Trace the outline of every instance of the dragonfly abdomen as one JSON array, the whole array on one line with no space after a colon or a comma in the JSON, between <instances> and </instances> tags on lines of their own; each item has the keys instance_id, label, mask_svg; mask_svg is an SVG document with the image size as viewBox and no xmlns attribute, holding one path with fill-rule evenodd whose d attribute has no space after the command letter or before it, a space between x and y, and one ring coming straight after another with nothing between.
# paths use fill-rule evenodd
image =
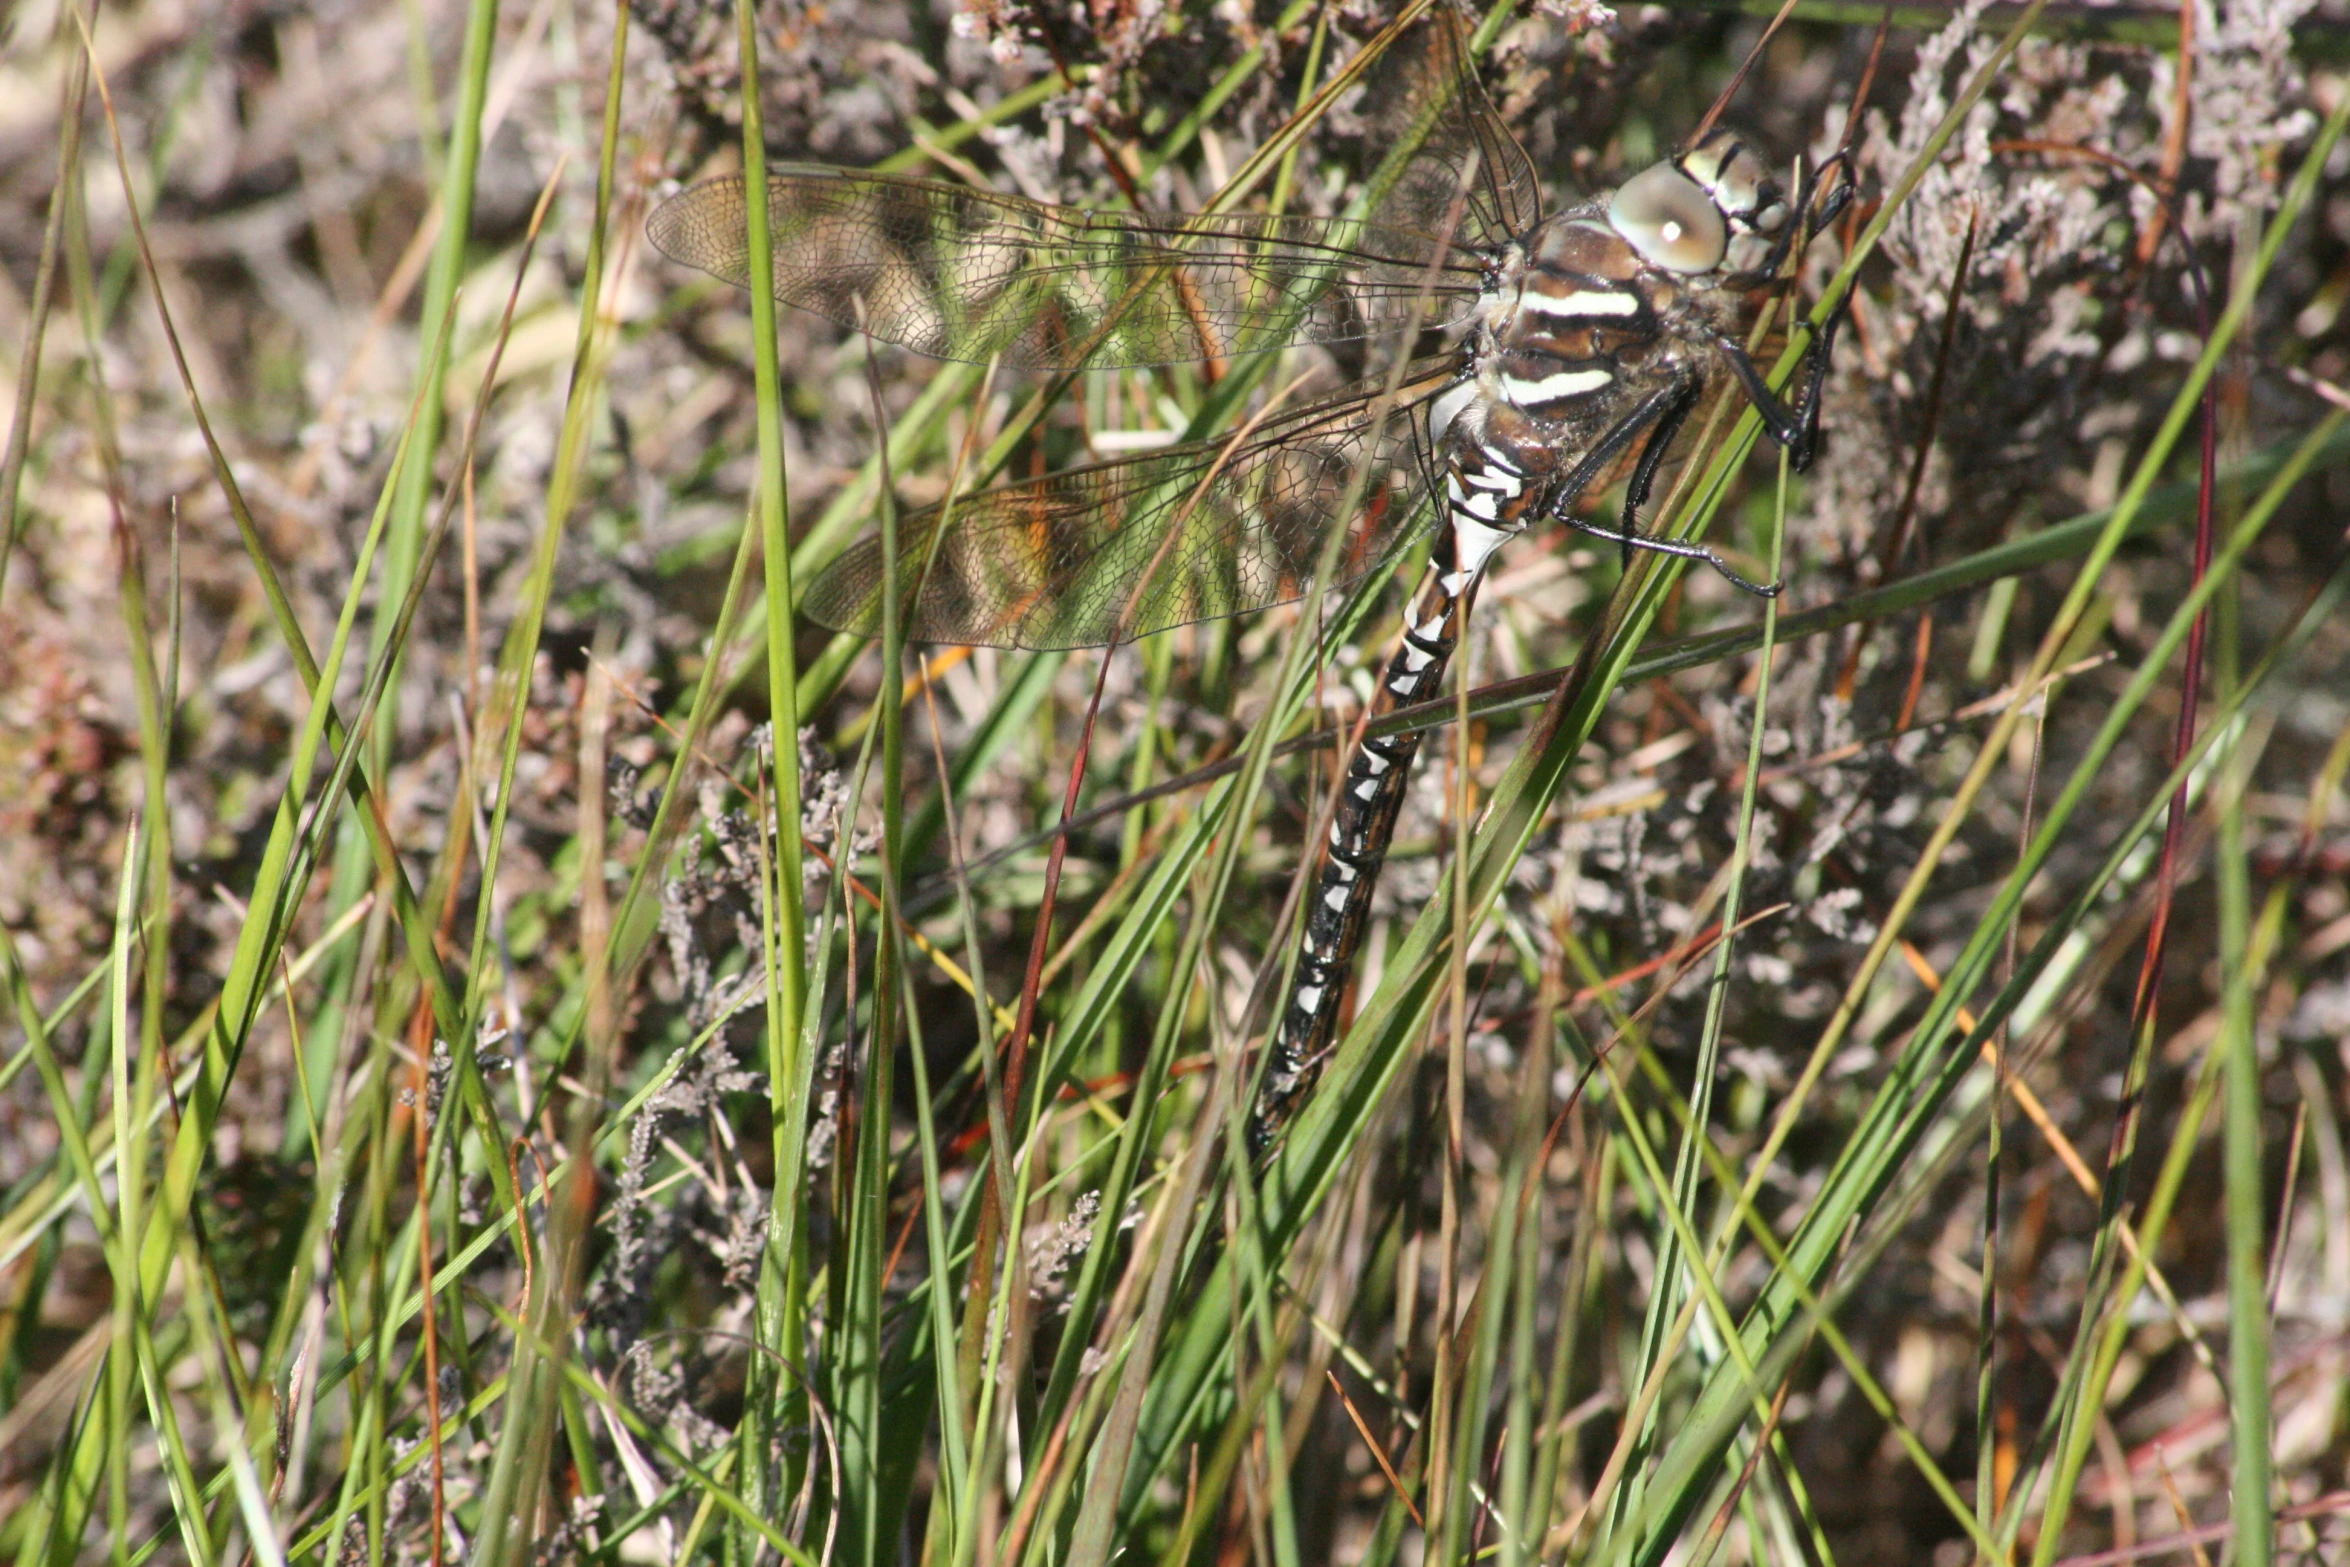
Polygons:
<instances>
[{"instance_id":1,"label":"dragonfly abdomen","mask_svg":"<svg viewBox=\"0 0 2350 1567\"><path fill-rule=\"evenodd\" d=\"M1261 1154L1318 1077L1333 1043L1354 955L1362 936L1380 869L1391 845L1420 741L1419 731L1367 736L1354 752L1331 824L1326 853L1307 908L1297 968L1251 1126L1252 1145ZM1428 567L1406 611L1404 633L1369 707L1368 721L1438 697L1478 580L1498 546L1523 528L1539 486L1501 453L1468 445L1449 461L1445 478L1446 525L1436 539Z\"/></svg>"}]
</instances>

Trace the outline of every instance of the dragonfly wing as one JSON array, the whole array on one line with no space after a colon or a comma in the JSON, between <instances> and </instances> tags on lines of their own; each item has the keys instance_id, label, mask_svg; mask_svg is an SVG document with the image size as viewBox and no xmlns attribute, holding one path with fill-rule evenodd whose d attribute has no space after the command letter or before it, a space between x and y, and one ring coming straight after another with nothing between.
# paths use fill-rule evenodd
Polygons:
<instances>
[{"instance_id":1,"label":"dragonfly wing","mask_svg":"<svg viewBox=\"0 0 2350 1567\"><path fill-rule=\"evenodd\" d=\"M1170 216L1061 207L933 181L825 169L797 169L772 173L767 187L775 298L938 358L1043 369L1175 363L1376 334L1409 320L1414 294L1431 292L1427 321L1440 326L1465 311L1482 279L1478 259L1414 229L1307 215L1213 214ZM725 177L690 188L657 209L647 229L663 253L743 287L750 281L744 181Z\"/></svg>"},{"instance_id":2,"label":"dragonfly wing","mask_svg":"<svg viewBox=\"0 0 2350 1567\"><path fill-rule=\"evenodd\" d=\"M1333 528L1344 528L1333 583L1371 570L1428 515L1415 412L1360 390L1260 422L1254 430L1224 441L1184 445L1007 485L908 515L898 531L907 631L910 640L1045 649L1107 645L1190 622L1232 615L1303 596ZM868 636L879 635L885 568L879 539L868 537L836 559L809 585L802 611L820 625Z\"/></svg>"},{"instance_id":3,"label":"dragonfly wing","mask_svg":"<svg viewBox=\"0 0 2350 1567\"><path fill-rule=\"evenodd\" d=\"M1369 222L1374 228L1452 236L1470 248L1493 248L1531 231L1542 219L1540 188L1533 166L1483 89L1470 56L1468 23L1452 0L1438 0L1372 69L1363 114L1394 152L1370 176Z\"/></svg>"}]
</instances>

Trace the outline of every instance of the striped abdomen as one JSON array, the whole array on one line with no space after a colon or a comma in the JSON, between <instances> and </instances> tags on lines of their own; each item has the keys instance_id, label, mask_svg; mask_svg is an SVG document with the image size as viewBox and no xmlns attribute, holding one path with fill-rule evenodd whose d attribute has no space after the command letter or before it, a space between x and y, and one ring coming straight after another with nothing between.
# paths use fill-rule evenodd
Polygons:
<instances>
[{"instance_id":1,"label":"striped abdomen","mask_svg":"<svg viewBox=\"0 0 2350 1567\"><path fill-rule=\"evenodd\" d=\"M1280 1021L1250 1131L1253 1147L1261 1153L1315 1082L1332 1045L1354 954L1360 942L1380 868L1390 845L1421 736L1416 731L1366 737L1350 760L1319 877L1311 893L1290 999ZM1529 476L1492 451L1471 448L1452 459L1446 479L1447 524L1437 537L1429 566L1406 611L1404 635L1383 676L1367 715L1370 721L1437 696L1478 579L1496 547L1522 527L1530 490Z\"/></svg>"}]
</instances>

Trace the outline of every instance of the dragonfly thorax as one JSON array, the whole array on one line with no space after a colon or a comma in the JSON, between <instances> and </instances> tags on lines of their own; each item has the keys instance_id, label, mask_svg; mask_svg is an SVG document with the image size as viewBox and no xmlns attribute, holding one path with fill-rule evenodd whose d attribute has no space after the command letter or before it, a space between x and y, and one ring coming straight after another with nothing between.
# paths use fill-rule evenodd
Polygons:
<instances>
[{"instance_id":1,"label":"dragonfly thorax","mask_svg":"<svg viewBox=\"0 0 2350 1567\"><path fill-rule=\"evenodd\" d=\"M1568 474L1618 420L1666 385L1702 379L1722 337L1742 329L1789 233L1790 208L1759 158L1732 133L1717 130L1688 150L1633 177L1617 190L1555 215L1509 245L1487 279L1463 343L1463 378L1430 405L1430 436L1440 455L1476 449L1499 454L1530 475ZM1589 490L1592 474L1582 473L1576 488Z\"/></svg>"}]
</instances>

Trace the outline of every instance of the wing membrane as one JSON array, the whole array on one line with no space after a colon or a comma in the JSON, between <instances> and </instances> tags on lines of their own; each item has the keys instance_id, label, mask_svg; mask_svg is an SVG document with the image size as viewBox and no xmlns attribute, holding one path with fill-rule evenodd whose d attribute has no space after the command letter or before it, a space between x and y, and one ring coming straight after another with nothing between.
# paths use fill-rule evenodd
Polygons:
<instances>
[{"instance_id":1,"label":"wing membrane","mask_svg":"<svg viewBox=\"0 0 2350 1567\"><path fill-rule=\"evenodd\" d=\"M1169 216L1060 207L934 181L824 169L793 169L770 174L768 192L775 298L938 358L1045 369L1173 363L1247 353L1293 343L1377 336L1405 325L1436 261L1427 323L1442 326L1467 309L1482 274L1476 256L1411 228L1302 215L1224 214ZM727 177L693 187L657 209L648 228L663 253L740 286L750 286L744 181Z\"/></svg>"},{"instance_id":2,"label":"wing membrane","mask_svg":"<svg viewBox=\"0 0 2350 1567\"><path fill-rule=\"evenodd\" d=\"M1428 516L1415 404L1444 384L1441 376L1417 381L1395 406L1362 388L1264 421L1249 433L1226 441L1188 444L1001 487L907 515L899 530L908 637L920 641L1044 649L1104 645L1199 620L1236 614L1301 597L1333 527L1346 529L1333 582L1367 572ZM862 635L879 635L884 576L880 540L868 537L837 558L810 585L801 610L818 624Z\"/></svg>"},{"instance_id":3,"label":"wing membrane","mask_svg":"<svg viewBox=\"0 0 2350 1567\"><path fill-rule=\"evenodd\" d=\"M1440 0L1372 68L1362 113L1394 151L1369 176L1368 221L1377 229L1457 235L1472 248L1493 246L1529 232L1542 220L1540 189L1532 164L1485 93L1470 58L1468 24L1455 4Z\"/></svg>"},{"instance_id":4,"label":"wing membrane","mask_svg":"<svg viewBox=\"0 0 2350 1567\"><path fill-rule=\"evenodd\" d=\"M1483 251L1532 228L1541 215L1532 167L1484 93L1469 59L1467 26L1454 4L1439 3L1370 67L1363 109L1385 155L1367 177L1357 218L1233 213L1170 216L1064 207L928 180L816 167L772 171L767 188L775 298L939 358L1049 370L1146 365L1218 358L1300 343L1375 338L1412 326L1447 327L1466 313L1483 278ZM647 227L655 245L672 258L750 288L745 183L725 177L689 189L658 208Z\"/></svg>"}]
</instances>

